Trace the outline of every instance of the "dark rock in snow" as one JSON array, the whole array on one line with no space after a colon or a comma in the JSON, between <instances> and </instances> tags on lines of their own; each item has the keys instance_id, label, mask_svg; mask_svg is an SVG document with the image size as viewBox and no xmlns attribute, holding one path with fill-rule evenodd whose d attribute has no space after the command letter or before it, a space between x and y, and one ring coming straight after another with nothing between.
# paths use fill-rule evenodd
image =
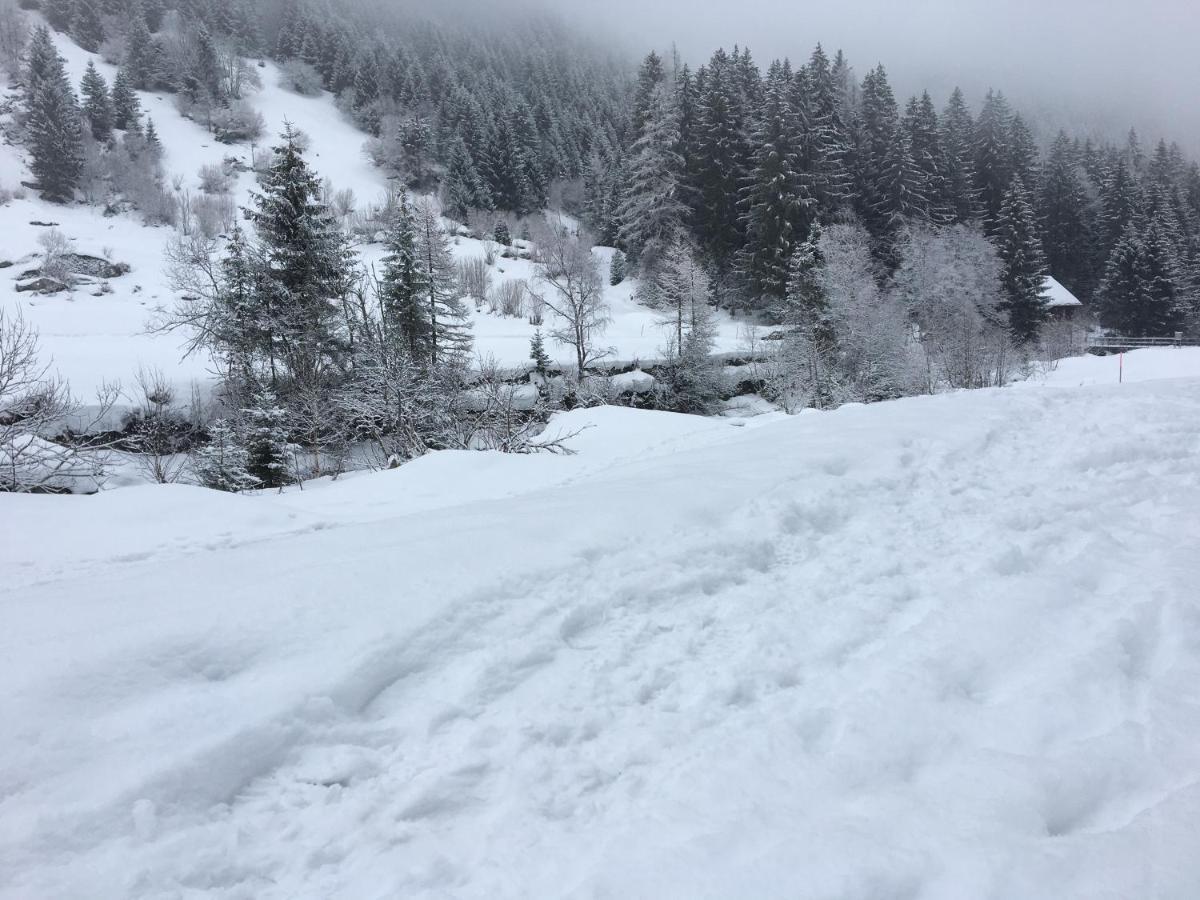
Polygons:
<instances>
[{"instance_id":1,"label":"dark rock in snow","mask_svg":"<svg viewBox=\"0 0 1200 900\"><path fill-rule=\"evenodd\" d=\"M41 277L29 282L18 284L16 288L17 292L32 292L44 294L54 294L67 290L67 285L60 281L49 277Z\"/></svg>"}]
</instances>

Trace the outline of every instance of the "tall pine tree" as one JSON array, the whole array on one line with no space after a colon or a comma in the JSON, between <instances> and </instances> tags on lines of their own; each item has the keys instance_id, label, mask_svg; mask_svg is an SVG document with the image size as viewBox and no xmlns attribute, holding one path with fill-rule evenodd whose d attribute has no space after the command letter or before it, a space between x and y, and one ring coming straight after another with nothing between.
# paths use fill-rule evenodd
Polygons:
<instances>
[{"instance_id":1,"label":"tall pine tree","mask_svg":"<svg viewBox=\"0 0 1200 900\"><path fill-rule=\"evenodd\" d=\"M1049 313L1045 293L1046 266L1030 194L1020 179L1014 178L997 216L995 241L1002 264L1002 285L1005 297L1000 307L1007 312L1010 330L1015 340L1022 344L1034 341Z\"/></svg>"},{"instance_id":2,"label":"tall pine tree","mask_svg":"<svg viewBox=\"0 0 1200 900\"><path fill-rule=\"evenodd\" d=\"M106 82L90 60L80 86L83 99L83 112L89 123L92 135L98 142L106 142L112 135L114 113L113 106Z\"/></svg>"},{"instance_id":3,"label":"tall pine tree","mask_svg":"<svg viewBox=\"0 0 1200 900\"><path fill-rule=\"evenodd\" d=\"M334 216L322 200L321 183L304 160L296 131L288 124L274 153L270 168L262 179L262 192L254 196L254 208L246 213L255 226L261 247L260 319L268 324L272 340L272 375L278 380L277 362L283 362L287 371L300 385L317 386L328 369L339 365L345 349L339 305L351 287L353 256Z\"/></svg>"},{"instance_id":4,"label":"tall pine tree","mask_svg":"<svg viewBox=\"0 0 1200 900\"><path fill-rule=\"evenodd\" d=\"M83 153L81 119L77 100L67 79L64 61L54 50L48 31L43 26L35 34L29 56L26 82L26 123L32 170L43 196L50 201L63 202L72 199L82 173Z\"/></svg>"}]
</instances>

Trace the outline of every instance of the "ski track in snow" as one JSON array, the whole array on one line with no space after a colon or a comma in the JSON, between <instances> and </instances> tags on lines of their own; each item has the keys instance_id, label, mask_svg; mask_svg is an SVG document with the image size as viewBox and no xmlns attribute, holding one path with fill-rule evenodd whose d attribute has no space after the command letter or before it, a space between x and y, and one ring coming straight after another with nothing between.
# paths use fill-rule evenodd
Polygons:
<instances>
[{"instance_id":1,"label":"ski track in snow","mask_svg":"<svg viewBox=\"0 0 1200 900\"><path fill-rule=\"evenodd\" d=\"M448 491L444 509L160 555L3 589L0 607L13 622L3 655L18 678L0 713L14 727L0 769L0 894L6 897L454 897L1189 898L1200 879L1194 827L1200 804L1200 613L1196 599L1200 441L1200 381L1109 389L984 392L859 408L693 438L677 434L646 459L614 459L552 485L514 480L507 498L477 503ZM318 491L237 502L327 503ZM78 615L74 658L61 626L40 617Z\"/></svg>"}]
</instances>

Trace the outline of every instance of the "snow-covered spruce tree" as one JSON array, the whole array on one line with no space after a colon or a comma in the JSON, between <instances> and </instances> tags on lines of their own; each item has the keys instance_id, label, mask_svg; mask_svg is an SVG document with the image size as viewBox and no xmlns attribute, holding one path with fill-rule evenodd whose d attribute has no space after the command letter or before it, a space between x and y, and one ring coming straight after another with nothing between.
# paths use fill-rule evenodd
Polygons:
<instances>
[{"instance_id":1,"label":"snow-covered spruce tree","mask_svg":"<svg viewBox=\"0 0 1200 900\"><path fill-rule=\"evenodd\" d=\"M815 213L816 201L806 176L799 168L798 148L799 124L790 96L792 79L790 69L777 62L768 71L764 99L752 141L754 151L751 172L742 191L743 217L746 239L740 254L740 267L749 291L751 305L758 309L769 308L777 304L785 295L789 261L795 244L807 231Z\"/></svg>"},{"instance_id":2,"label":"snow-covered spruce tree","mask_svg":"<svg viewBox=\"0 0 1200 900\"><path fill-rule=\"evenodd\" d=\"M1100 321L1104 326L1121 334L1138 337L1147 336L1169 336L1182 327L1184 319L1178 284L1179 272L1174 250L1160 225L1152 220L1142 233L1134 223L1130 224L1110 255L1098 296Z\"/></svg>"},{"instance_id":3,"label":"snow-covered spruce tree","mask_svg":"<svg viewBox=\"0 0 1200 900\"><path fill-rule=\"evenodd\" d=\"M268 389L261 389L254 396L252 405L242 410L242 421L239 438L247 456L245 470L264 488L278 488L294 482L292 468L297 447L289 440L286 411L278 404L275 394Z\"/></svg>"},{"instance_id":4,"label":"snow-covered spruce tree","mask_svg":"<svg viewBox=\"0 0 1200 900\"><path fill-rule=\"evenodd\" d=\"M662 59L656 52L651 51L645 58L639 68L631 112L631 122L635 135L641 135L651 115L650 111L654 103L654 94L660 86L666 83L666 73Z\"/></svg>"},{"instance_id":5,"label":"snow-covered spruce tree","mask_svg":"<svg viewBox=\"0 0 1200 900\"><path fill-rule=\"evenodd\" d=\"M512 242L511 234L507 220L503 218L498 218L495 223L493 230L493 240L503 247L507 247L511 246Z\"/></svg>"},{"instance_id":6,"label":"snow-covered spruce tree","mask_svg":"<svg viewBox=\"0 0 1200 900\"><path fill-rule=\"evenodd\" d=\"M943 202L953 223L967 223L979 218L980 213L976 183L974 152L974 140L975 126L961 89L955 88L943 112L940 123L940 139L944 163Z\"/></svg>"},{"instance_id":7,"label":"snow-covered spruce tree","mask_svg":"<svg viewBox=\"0 0 1200 900\"><path fill-rule=\"evenodd\" d=\"M425 199L418 202L415 212L415 252L418 295L428 327L425 350L431 368L461 360L469 353L473 342L468 312L458 293L456 272L438 208L432 201Z\"/></svg>"},{"instance_id":8,"label":"snow-covered spruce tree","mask_svg":"<svg viewBox=\"0 0 1200 900\"><path fill-rule=\"evenodd\" d=\"M386 253L382 262L382 276L377 287L377 299L379 304L383 338L390 347L401 348L414 360L427 360L433 356L430 321L425 309L421 291L422 279L417 257L416 222L406 195L401 195L386 238Z\"/></svg>"},{"instance_id":9,"label":"snow-covered spruce tree","mask_svg":"<svg viewBox=\"0 0 1200 900\"><path fill-rule=\"evenodd\" d=\"M907 228L911 224L931 224L932 210L928 194L929 186L925 175L914 162L907 132L902 128L897 128L882 160L873 186L874 204L870 217L874 230L876 255L890 271L898 264L901 245Z\"/></svg>"},{"instance_id":10,"label":"snow-covered spruce tree","mask_svg":"<svg viewBox=\"0 0 1200 900\"><path fill-rule=\"evenodd\" d=\"M35 28L25 50L25 58L23 70L23 91L22 98L27 107L31 102L33 97L43 82L53 77L62 67L63 63L57 52L49 30L43 27Z\"/></svg>"},{"instance_id":11,"label":"snow-covered spruce tree","mask_svg":"<svg viewBox=\"0 0 1200 900\"><path fill-rule=\"evenodd\" d=\"M126 34L125 55L121 66L126 72L133 87L144 90L156 88L160 79L158 51L144 17L135 8L131 14L131 19Z\"/></svg>"},{"instance_id":12,"label":"snow-covered spruce tree","mask_svg":"<svg viewBox=\"0 0 1200 900\"><path fill-rule=\"evenodd\" d=\"M1039 153L1032 133L1021 114L1017 113L1013 117L1009 142L1009 167L1012 179L1018 179L1029 188L1040 181Z\"/></svg>"},{"instance_id":13,"label":"snow-covered spruce tree","mask_svg":"<svg viewBox=\"0 0 1200 900\"><path fill-rule=\"evenodd\" d=\"M991 237L996 233L1001 210L1013 177L1012 161L1013 111L1002 93L989 91L977 121L975 130L974 153L975 170L983 219Z\"/></svg>"},{"instance_id":14,"label":"snow-covered spruce tree","mask_svg":"<svg viewBox=\"0 0 1200 900\"><path fill-rule=\"evenodd\" d=\"M997 216L994 226L994 238L1002 264L1001 280L1004 293L1002 308L1008 315L1009 325L1014 340L1023 345L1035 341L1048 314L1045 286L1047 272L1035 215L1029 193L1020 179L1014 179Z\"/></svg>"},{"instance_id":15,"label":"snow-covered spruce tree","mask_svg":"<svg viewBox=\"0 0 1200 900\"><path fill-rule=\"evenodd\" d=\"M1095 290L1097 262L1096 237L1085 187L1070 139L1065 133L1060 133L1053 144L1043 173L1040 202L1044 248L1048 271L1081 299L1090 300Z\"/></svg>"},{"instance_id":16,"label":"snow-covered spruce tree","mask_svg":"<svg viewBox=\"0 0 1200 900\"><path fill-rule=\"evenodd\" d=\"M469 224L471 210L489 210L492 206L492 199L486 185L481 178L477 170L464 141L460 137L455 143L450 158L450 164L443 182L442 191L446 210L455 218L464 224Z\"/></svg>"},{"instance_id":17,"label":"snow-covered spruce tree","mask_svg":"<svg viewBox=\"0 0 1200 900\"><path fill-rule=\"evenodd\" d=\"M898 106L885 69L881 65L867 73L862 82L859 116L857 123L856 209L861 220L871 234L876 236L886 232L887 204L879 193L888 159L897 146L900 123Z\"/></svg>"},{"instance_id":18,"label":"snow-covered spruce tree","mask_svg":"<svg viewBox=\"0 0 1200 900\"><path fill-rule=\"evenodd\" d=\"M541 330L537 329L531 339L529 355L534 364L534 371L543 378L547 376L551 365L551 361L545 348L544 339Z\"/></svg>"},{"instance_id":19,"label":"snow-covered spruce tree","mask_svg":"<svg viewBox=\"0 0 1200 900\"><path fill-rule=\"evenodd\" d=\"M152 119L147 117L144 136L146 146L149 151L157 156L161 157L162 151L162 146Z\"/></svg>"},{"instance_id":20,"label":"snow-covered spruce tree","mask_svg":"<svg viewBox=\"0 0 1200 900\"><path fill-rule=\"evenodd\" d=\"M237 432L225 420L218 420L209 427L209 441L192 452L191 461L193 475L202 486L212 489L235 493L261 486L259 480L249 473L250 454L240 442Z\"/></svg>"},{"instance_id":21,"label":"snow-covered spruce tree","mask_svg":"<svg viewBox=\"0 0 1200 900\"><path fill-rule=\"evenodd\" d=\"M610 263L609 280L610 286L616 286L622 283L626 279L627 257L619 248L613 254Z\"/></svg>"},{"instance_id":22,"label":"snow-covered spruce tree","mask_svg":"<svg viewBox=\"0 0 1200 900\"><path fill-rule=\"evenodd\" d=\"M885 70L880 65L864 79L862 97L862 161L866 166L861 187L863 193L859 203L862 220L873 237L876 257L890 270L897 264L898 254L897 248L909 221L928 221L931 215L930 188L926 173L915 163L909 131L903 125Z\"/></svg>"},{"instance_id":23,"label":"snow-covered spruce tree","mask_svg":"<svg viewBox=\"0 0 1200 900\"><path fill-rule=\"evenodd\" d=\"M46 0L40 7L51 27L60 32L66 31L70 28L75 12L76 0Z\"/></svg>"},{"instance_id":24,"label":"snow-covered spruce tree","mask_svg":"<svg viewBox=\"0 0 1200 900\"><path fill-rule=\"evenodd\" d=\"M539 143L536 123L527 104L520 101L497 113L491 167L494 183L489 187L496 207L526 216L544 205L547 181L539 160Z\"/></svg>"},{"instance_id":25,"label":"snow-covered spruce tree","mask_svg":"<svg viewBox=\"0 0 1200 900\"><path fill-rule=\"evenodd\" d=\"M718 50L711 59L699 83L696 114L693 132L691 165L695 235L699 245L712 264L714 295L720 304L730 302L731 278L744 233L740 226L739 191L748 176L752 150L749 139L747 117L751 109L746 92L754 88L746 82L752 65L748 59Z\"/></svg>"},{"instance_id":26,"label":"snow-covered spruce tree","mask_svg":"<svg viewBox=\"0 0 1200 900\"><path fill-rule=\"evenodd\" d=\"M596 235L599 242L605 245L614 246L620 242L621 220L620 214L624 197L625 175L625 159L619 149L612 149L602 153L596 153L592 157L585 175L584 187L586 211L585 222Z\"/></svg>"},{"instance_id":27,"label":"snow-covered spruce tree","mask_svg":"<svg viewBox=\"0 0 1200 900\"><path fill-rule=\"evenodd\" d=\"M849 203L852 178L849 168L850 152L850 137L848 124L845 120L830 61L822 47L817 45L806 67L798 72L794 80L793 104L799 120L799 168L810 176L820 216L831 217ZM803 230L797 230L797 240L803 240Z\"/></svg>"},{"instance_id":28,"label":"snow-covered spruce tree","mask_svg":"<svg viewBox=\"0 0 1200 900\"><path fill-rule=\"evenodd\" d=\"M143 18L147 25L149 32L156 33L160 30L166 10L166 4L165 0L141 0L140 7Z\"/></svg>"},{"instance_id":29,"label":"snow-covered spruce tree","mask_svg":"<svg viewBox=\"0 0 1200 900\"><path fill-rule=\"evenodd\" d=\"M114 113L113 106L106 82L90 60L81 83L81 92L83 99L83 112L87 119L94 139L99 142L107 142L112 134Z\"/></svg>"},{"instance_id":30,"label":"snow-covered spruce tree","mask_svg":"<svg viewBox=\"0 0 1200 900\"><path fill-rule=\"evenodd\" d=\"M216 293L203 328L212 349L223 365L226 392L233 401L246 402L261 375L272 370L276 351L274 337L267 325L269 320L262 316L259 274L261 266L258 250L249 240L245 232L236 223L220 264Z\"/></svg>"},{"instance_id":31,"label":"snow-covered spruce tree","mask_svg":"<svg viewBox=\"0 0 1200 900\"><path fill-rule=\"evenodd\" d=\"M261 263L256 291L257 320L265 325L271 339L272 388L278 386L279 364L293 381L311 387L340 368L347 350L340 306L352 288L354 257L334 215L322 200L321 183L304 160L297 132L288 124L273 155L272 164L261 180L261 192L253 195L254 208L246 212L256 229Z\"/></svg>"},{"instance_id":32,"label":"snow-covered spruce tree","mask_svg":"<svg viewBox=\"0 0 1200 900\"><path fill-rule=\"evenodd\" d=\"M719 398L718 374L711 355L715 342L715 328L708 277L694 250L680 235L667 248L656 276L661 307L666 316L660 321L668 333L667 362L664 368L669 393L666 400L668 407L681 412L710 413Z\"/></svg>"},{"instance_id":33,"label":"snow-covered spruce tree","mask_svg":"<svg viewBox=\"0 0 1200 900\"><path fill-rule=\"evenodd\" d=\"M178 89L191 103L205 105L225 99L222 87L222 67L214 37L202 20L183 37L186 43L186 56L176 68L178 77Z\"/></svg>"},{"instance_id":34,"label":"snow-covered spruce tree","mask_svg":"<svg viewBox=\"0 0 1200 900\"><path fill-rule=\"evenodd\" d=\"M951 204L947 191L947 163L942 144L939 118L930 95L926 91L920 99L914 97L909 100L902 122L907 138L911 158L918 174L916 180L923 188L923 203L918 203L918 215L926 222L933 224L944 224L952 219Z\"/></svg>"},{"instance_id":35,"label":"snow-covered spruce tree","mask_svg":"<svg viewBox=\"0 0 1200 900\"><path fill-rule=\"evenodd\" d=\"M630 151L626 185L619 215L622 224L619 237L631 264L640 266L644 273L652 273L672 236L688 214L682 198L684 172L683 159L678 152L679 136L678 110L674 95L666 85L659 85L652 92L643 130Z\"/></svg>"},{"instance_id":36,"label":"snow-covered spruce tree","mask_svg":"<svg viewBox=\"0 0 1200 900\"><path fill-rule=\"evenodd\" d=\"M140 129L141 108L139 99L131 84L125 69L121 68L117 72L113 82L111 96L113 116L112 121L113 129L136 131Z\"/></svg>"},{"instance_id":37,"label":"snow-covered spruce tree","mask_svg":"<svg viewBox=\"0 0 1200 900\"><path fill-rule=\"evenodd\" d=\"M814 222L806 239L797 248L791 259L788 284L784 299L773 312L784 328L783 340L777 351L775 370L778 376L770 389L789 407L795 400L821 410L836 405L837 340L826 291L825 264L821 226Z\"/></svg>"},{"instance_id":38,"label":"snow-covered spruce tree","mask_svg":"<svg viewBox=\"0 0 1200 900\"><path fill-rule=\"evenodd\" d=\"M43 196L50 201L65 202L72 198L81 176L83 164L82 128L78 103L65 74L64 62L54 49L47 30L41 27L36 33L30 50L26 89L26 123L32 170Z\"/></svg>"},{"instance_id":39,"label":"snow-covered spruce tree","mask_svg":"<svg viewBox=\"0 0 1200 900\"><path fill-rule=\"evenodd\" d=\"M73 0L74 8L70 26L71 36L79 46L90 52L97 52L105 39L105 32L104 23L97 0Z\"/></svg>"}]
</instances>

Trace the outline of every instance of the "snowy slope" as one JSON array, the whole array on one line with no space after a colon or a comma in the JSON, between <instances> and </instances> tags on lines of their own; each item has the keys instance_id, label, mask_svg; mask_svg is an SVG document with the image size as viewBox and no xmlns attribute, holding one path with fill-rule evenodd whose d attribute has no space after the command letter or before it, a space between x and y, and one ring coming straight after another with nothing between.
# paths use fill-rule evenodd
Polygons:
<instances>
[{"instance_id":1,"label":"snowy slope","mask_svg":"<svg viewBox=\"0 0 1200 900\"><path fill-rule=\"evenodd\" d=\"M77 392L87 398L105 381L130 382L140 366L161 368L178 384L184 397L191 382L207 382L210 366L205 358L181 359L185 335L147 334L153 308L174 302L164 270L164 249L173 232L167 228L147 228L132 216L105 218L97 207L50 205L32 197L0 207L0 260L31 262L44 228L30 223L53 222L73 241L76 252L101 256L107 247L113 259L132 265L133 273L111 281L112 295L96 297L81 289L69 295L32 298L12 292L15 276L28 266L21 264L0 272L0 304L19 310L40 329L44 349ZM281 88L279 69L271 62L257 68L263 87L246 99L266 120L264 143L272 143L288 121L310 137L309 163L337 189L352 188L359 207L380 202L388 188L385 174L371 165L362 150L366 136L341 116L330 95L303 97ZM163 142L168 185L178 179L182 190L199 195L199 168L235 156L249 167L253 149L248 145L228 146L215 141L204 128L178 115L171 96L143 92L139 95ZM632 281L606 291L614 322L602 339L623 361L658 357L667 340L656 313L632 301ZM525 321L472 310L477 354L510 365L526 365L535 328ZM90 59L111 83L116 70L59 34L54 39L73 83L77 86ZM12 188L31 178L20 147L0 146L0 187ZM718 323L718 350L735 351L742 345L741 322L722 315ZM501 260L493 271L493 283L534 276L534 267L527 261ZM459 237L452 248L456 258L483 257L486 249L481 241ZM255 185L252 173L241 174L234 189L235 200L245 206ZM364 264L378 263L384 249L376 244L357 248ZM548 351L561 363L573 360L573 351L548 339ZM612 250L597 250L606 274Z\"/></svg>"},{"instance_id":2,"label":"snowy slope","mask_svg":"<svg viewBox=\"0 0 1200 900\"><path fill-rule=\"evenodd\" d=\"M1194 898L1200 871L1194 836L1200 809L1200 516L1200 380L1064 390L979 391L805 415L752 428L617 409L570 413L564 427L594 422L571 459L442 454L403 468L282 495L224 496L180 487L130 489L92 498L0 496L4 579L0 590L0 897L511 898Z\"/></svg>"}]
</instances>

